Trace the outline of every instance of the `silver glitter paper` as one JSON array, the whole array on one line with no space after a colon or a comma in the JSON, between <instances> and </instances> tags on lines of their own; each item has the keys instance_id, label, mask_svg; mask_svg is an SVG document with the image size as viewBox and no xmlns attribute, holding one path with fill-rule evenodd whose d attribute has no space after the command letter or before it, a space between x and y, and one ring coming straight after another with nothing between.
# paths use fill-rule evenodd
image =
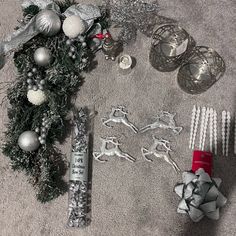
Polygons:
<instances>
[{"instance_id":1,"label":"silver glitter paper","mask_svg":"<svg viewBox=\"0 0 236 236\"><path fill-rule=\"evenodd\" d=\"M173 22L173 20L168 19L162 16L158 15L160 9L157 1L151 3L147 3L142 0L104 0L105 4L110 13L111 20L115 25L117 27L121 27L122 29L120 33L119 37L124 43L128 43L135 40L137 35L138 30L146 35L146 36L151 37L153 30L155 26L160 24Z\"/></svg>"},{"instance_id":2,"label":"silver glitter paper","mask_svg":"<svg viewBox=\"0 0 236 236\"><path fill-rule=\"evenodd\" d=\"M77 227L79 228L87 226L90 222L89 213L89 185L88 175L89 161L88 149L89 143L89 117L87 108L81 108L74 116L74 126L72 144L72 150L70 168L69 196L68 211L68 220L67 225L71 227Z\"/></svg>"}]
</instances>

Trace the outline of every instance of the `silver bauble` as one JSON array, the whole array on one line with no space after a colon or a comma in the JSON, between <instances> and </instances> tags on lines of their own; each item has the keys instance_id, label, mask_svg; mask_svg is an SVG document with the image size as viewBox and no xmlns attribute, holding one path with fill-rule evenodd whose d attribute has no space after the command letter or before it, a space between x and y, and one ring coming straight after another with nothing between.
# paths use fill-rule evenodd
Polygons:
<instances>
[{"instance_id":1,"label":"silver bauble","mask_svg":"<svg viewBox=\"0 0 236 236\"><path fill-rule=\"evenodd\" d=\"M29 152L34 151L38 149L40 145L40 143L38 139L39 137L37 133L33 131L25 131L19 136L18 140L18 144L22 150L27 151Z\"/></svg>"},{"instance_id":2,"label":"silver bauble","mask_svg":"<svg viewBox=\"0 0 236 236\"><path fill-rule=\"evenodd\" d=\"M50 50L48 50L48 49L44 47L41 47L37 49L34 54L34 59L36 64L40 66L48 66L52 61L52 56Z\"/></svg>"},{"instance_id":3,"label":"silver bauble","mask_svg":"<svg viewBox=\"0 0 236 236\"><path fill-rule=\"evenodd\" d=\"M42 33L47 36L51 36L55 35L60 31L61 27L61 21L59 17L54 11L50 10L42 10L41 13L40 11L36 17L36 27L40 33Z\"/></svg>"}]
</instances>

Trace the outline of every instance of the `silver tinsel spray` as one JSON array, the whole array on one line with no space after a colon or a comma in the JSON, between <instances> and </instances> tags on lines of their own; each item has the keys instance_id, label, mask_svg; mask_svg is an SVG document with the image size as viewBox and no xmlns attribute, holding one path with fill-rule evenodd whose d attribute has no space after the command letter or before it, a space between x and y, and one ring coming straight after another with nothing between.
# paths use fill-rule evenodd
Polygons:
<instances>
[{"instance_id":1,"label":"silver tinsel spray","mask_svg":"<svg viewBox=\"0 0 236 236\"><path fill-rule=\"evenodd\" d=\"M161 24L173 22L173 20L167 18L159 15L160 10L159 5L156 0L151 3L147 3L142 0L104 0L107 8L110 14L111 20L115 25L117 27L121 27L121 31L119 37L124 43L128 43L135 40L137 35L138 30L147 36L151 37L155 26Z\"/></svg>"},{"instance_id":2,"label":"silver tinsel spray","mask_svg":"<svg viewBox=\"0 0 236 236\"><path fill-rule=\"evenodd\" d=\"M71 227L79 227L79 228L87 226L90 222L89 213L89 193L90 189L89 184L89 136L90 132L89 121L89 112L87 108L81 108L80 110L74 113L74 123L72 143L72 149L70 167L69 197L69 204L68 221L67 225Z\"/></svg>"}]
</instances>

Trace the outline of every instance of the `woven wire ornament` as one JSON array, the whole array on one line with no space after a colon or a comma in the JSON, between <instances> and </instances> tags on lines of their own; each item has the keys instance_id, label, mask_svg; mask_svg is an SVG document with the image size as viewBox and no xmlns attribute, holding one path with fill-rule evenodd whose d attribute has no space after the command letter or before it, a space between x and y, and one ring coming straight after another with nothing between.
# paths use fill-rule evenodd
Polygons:
<instances>
[{"instance_id":1,"label":"woven wire ornament","mask_svg":"<svg viewBox=\"0 0 236 236\"><path fill-rule=\"evenodd\" d=\"M127 44L136 40L137 34L137 30L144 34L148 37L152 36L154 28L158 25L165 24L169 24L175 22L174 20L167 18L163 16L159 15L160 8L157 0L151 1L147 3L146 1L142 0L104 0L105 5L109 12L111 20L114 24L116 28L121 28L121 31L119 35L119 39L123 42Z\"/></svg>"},{"instance_id":2,"label":"woven wire ornament","mask_svg":"<svg viewBox=\"0 0 236 236\"><path fill-rule=\"evenodd\" d=\"M195 42L193 38L182 28L176 25L164 25L155 31L152 37L153 38L149 58L151 65L156 69L163 72L167 72L172 71L178 68L188 56L189 54L195 46Z\"/></svg>"},{"instance_id":3,"label":"woven wire ornament","mask_svg":"<svg viewBox=\"0 0 236 236\"><path fill-rule=\"evenodd\" d=\"M217 52L210 48L205 46L199 46L194 48L189 57L182 65L179 70L178 75L178 83L181 88L186 92L192 94L199 94L206 91L208 89L217 81L222 77L226 69L226 67L223 59Z\"/></svg>"}]
</instances>

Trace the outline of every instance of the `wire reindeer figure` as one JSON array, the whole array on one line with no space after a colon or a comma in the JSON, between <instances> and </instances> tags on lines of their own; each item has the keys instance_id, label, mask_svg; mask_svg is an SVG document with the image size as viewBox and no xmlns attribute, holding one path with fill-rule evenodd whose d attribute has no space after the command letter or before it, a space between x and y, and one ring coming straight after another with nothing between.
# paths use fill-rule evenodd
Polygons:
<instances>
[{"instance_id":1,"label":"wire reindeer figure","mask_svg":"<svg viewBox=\"0 0 236 236\"><path fill-rule=\"evenodd\" d=\"M125 159L131 162L135 162L136 160L135 158L129 155L129 154L122 151L121 152L120 145L121 145L117 139L116 137L108 137L104 138L99 138L102 140L102 144L100 148L100 152L93 152L93 155L94 159L100 162L105 162L109 160L104 160L100 158L105 155L106 156L110 157L111 156L117 156ZM109 144L113 146L110 149L108 146Z\"/></svg>"},{"instance_id":2,"label":"wire reindeer figure","mask_svg":"<svg viewBox=\"0 0 236 236\"><path fill-rule=\"evenodd\" d=\"M118 106L115 108L116 107L112 107L111 113L109 114L109 118L103 118L102 121L103 125L107 126L107 127L111 128L114 127L108 124L111 122L119 124L123 124L131 129L134 133L138 133L138 128L132 123L128 120L127 116L128 112L126 111L124 106Z\"/></svg>"},{"instance_id":3,"label":"wire reindeer figure","mask_svg":"<svg viewBox=\"0 0 236 236\"><path fill-rule=\"evenodd\" d=\"M176 112L175 114L171 114L171 113L165 111L161 111L161 113L160 114L156 116L156 121L140 129L140 132L143 133L149 130L152 130L157 128L166 129L170 129L176 134L180 134L183 128L181 127L177 127L176 124L174 117L176 116Z\"/></svg>"},{"instance_id":4,"label":"wire reindeer figure","mask_svg":"<svg viewBox=\"0 0 236 236\"><path fill-rule=\"evenodd\" d=\"M180 169L176 163L170 156L169 152L172 151L170 147L170 142L166 140L163 139L159 139L154 136L153 135L153 140L154 140L153 144L148 149L144 147L141 148L142 155L147 161L151 162L154 161L147 156L153 155L158 158L162 159L172 166L172 167L177 173L180 172ZM160 147L162 148L157 148Z\"/></svg>"}]
</instances>

